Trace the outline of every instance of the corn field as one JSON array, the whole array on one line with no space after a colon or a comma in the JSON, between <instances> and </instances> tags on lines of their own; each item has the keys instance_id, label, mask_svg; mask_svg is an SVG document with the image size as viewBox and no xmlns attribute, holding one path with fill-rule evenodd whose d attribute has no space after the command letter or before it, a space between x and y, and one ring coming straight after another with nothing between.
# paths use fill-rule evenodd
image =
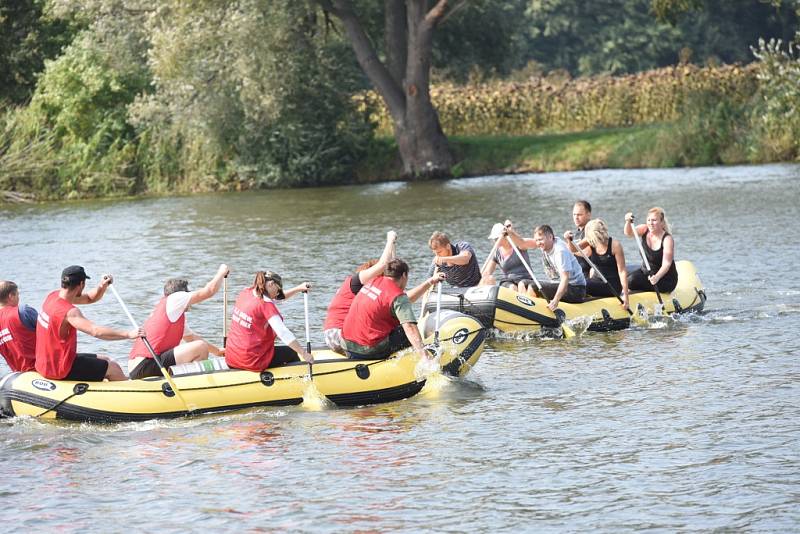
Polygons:
<instances>
[{"instance_id":1,"label":"corn field","mask_svg":"<svg viewBox=\"0 0 800 534\"><path fill-rule=\"evenodd\" d=\"M538 78L525 83L511 82L496 82L479 85L458 86L451 84L436 85L431 88L432 100L438 111L443 130L448 135L526 135L557 132L572 132L608 127L621 127L673 121L681 117L685 104L692 95L713 93L732 103L744 103L751 99L758 87L754 65L743 66L735 65L702 68L692 65L681 65L625 76L570 79ZM371 110L370 118L377 126L379 135L392 135L391 120L379 96L371 91L358 95L362 111Z\"/></svg>"}]
</instances>

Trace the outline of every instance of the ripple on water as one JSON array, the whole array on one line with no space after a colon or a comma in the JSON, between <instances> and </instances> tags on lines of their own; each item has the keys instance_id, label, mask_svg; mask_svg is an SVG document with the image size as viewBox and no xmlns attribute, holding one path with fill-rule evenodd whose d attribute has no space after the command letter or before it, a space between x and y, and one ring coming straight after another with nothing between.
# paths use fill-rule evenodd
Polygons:
<instances>
[{"instance_id":1,"label":"ripple on water","mask_svg":"<svg viewBox=\"0 0 800 534\"><path fill-rule=\"evenodd\" d=\"M545 221L562 230L571 225L569 210L578 189L614 228L628 209L640 213L653 204L664 205L675 228L677 254L695 261L709 295L705 313L658 320L659 327L604 333L585 332L569 342L556 335L495 336L467 378L442 381L433 393L394 403L344 409L266 408L176 420L104 425L41 422L29 419L0 420L0 519L30 531L97 529L100 516L111 531L153 524L166 531L251 530L334 531L617 531L649 530L796 531L798 523L800 399L798 284L783 243L757 239L745 250L730 251L730 231L771 234L793 226L800 185L796 167L769 166L649 171L604 171L512 176L436 182L13 208L0 214L0 235L4 236L3 276L19 282L25 302L40 304L66 264L85 264L92 274L111 271L134 316L147 317L166 277L181 275L200 288L223 260L231 265L230 293L249 285L256 268L278 269L289 284L314 281L310 302L314 342L322 342L319 326L330 297L346 272L382 249L386 229L399 230L398 253L411 264L412 285L420 282L431 258L424 240L436 229L473 242L481 258L490 250L485 231L500 217L485 206L497 206L523 229ZM221 298L194 306L187 320L193 330L220 342ZM104 300L83 310L91 320L127 328L116 302ZM105 351L124 361L129 344L80 338L86 351ZM290 299L280 309L292 331L304 331L302 302ZM433 219L429 200L444 197ZM708 225L708 206L714 205L715 224ZM298 254L299 243L318 254Z\"/></svg>"}]
</instances>

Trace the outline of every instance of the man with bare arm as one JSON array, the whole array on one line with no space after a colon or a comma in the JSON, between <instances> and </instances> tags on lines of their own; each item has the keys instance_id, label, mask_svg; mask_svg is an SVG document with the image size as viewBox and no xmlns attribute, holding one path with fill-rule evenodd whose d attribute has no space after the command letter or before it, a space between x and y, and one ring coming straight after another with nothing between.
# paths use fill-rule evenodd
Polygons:
<instances>
[{"instance_id":1,"label":"man with bare arm","mask_svg":"<svg viewBox=\"0 0 800 534\"><path fill-rule=\"evenodd\" d=\"M87 319L75 305L95 303L102 298L113 279L110 275L104 275L97 287L85 293L86 280L90 278L82 267L73 265L64 269L61 278L61 289L51 292L46 298L38 315L36 330L36 370L45 378L63 380L101 381L105 379L112 381L127 380L119 364L106 355L83 353L77 353L77 331L105 340L135 339L143 335L142 329L123 331L98 325Z\"/></svg>"}]
</instances>

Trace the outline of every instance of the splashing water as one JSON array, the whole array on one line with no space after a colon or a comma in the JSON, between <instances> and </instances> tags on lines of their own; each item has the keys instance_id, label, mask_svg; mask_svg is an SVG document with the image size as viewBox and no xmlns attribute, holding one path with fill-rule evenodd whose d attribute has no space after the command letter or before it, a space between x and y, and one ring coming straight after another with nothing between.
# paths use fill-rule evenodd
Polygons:
<instances>
[{"instance_id":1,"label":"splashing water","mask_svg":"<svg viewBox=\"0 0 800 534\"><path fill-rule=\"evenodd\" d=\"M429 379L433 374L441 374L440 360L442 347L438 347L435 351L435 355L431 358L420 358L416 364L414 373L417 380Z\"/></svg>"},{"instance_id":2,"label":"splashing water","mask_svg":"<svg viewBox=\"0 0 800 534\"><path fill-rule=\"evenodd\" d=\"M593 317L591 316L581 316L565 321L573 330L577 336L579 336L586 332L592 323Z\"/></svg>"},{"instance_id":3,"label":"splashing water","mask_svg":"<svg viewBox=\"0 0 800 534\"><path fill-rule=\"evenodd\" d=\"M426 383L420 393L428 398L435 398L451 383L453 379L437 371L427 376Z\"/></svg>"},{"instance_id":4,"label":"splashing water","mask_svg":"<svg viewBox=\"0 0 800 534\"><path fill-rule=\"evenodd\" d=\"M428 397L437 397L450 382L450 378L442 374L441 370L440 359L445 349L440 346L436 348L436 357L429 359L421 359L417 364L415 371L415 375L419 381L423 379L426 381L421 393Z\"/></svg>"},{"instance_id":5,"label":"splashing water","mask_svg":"<svg viewBox=\"0 0 800 534\"><path fill-rule=\"evenodd\" d=\"M332 402L320 392L313 380L313 377L309 374L302 376L303 386L303 398L302 407L311 411L321 411L334 406Z\"/></svg>"}]
</instances>

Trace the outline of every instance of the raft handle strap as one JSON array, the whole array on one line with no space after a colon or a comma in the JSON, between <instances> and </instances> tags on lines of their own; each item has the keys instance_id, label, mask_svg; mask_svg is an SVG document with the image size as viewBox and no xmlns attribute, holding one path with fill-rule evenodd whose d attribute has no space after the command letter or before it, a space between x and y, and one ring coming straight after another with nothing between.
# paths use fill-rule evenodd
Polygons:
<instances>
[{"instance_id":1,"label":"raft handle strap","mask_svg":"<svg viewBox=\"0 0 800 534\"><path fill-rule=\"evenodd\" d=\"M77 383L73 389L73 393L67 397L63 399L35 417L39 418L43 416L51 411L55 410L63 404L72 398L77 395L81 395L85 393L89 390L89 384L85 383Z\"/></svg>"}]
</instances>

